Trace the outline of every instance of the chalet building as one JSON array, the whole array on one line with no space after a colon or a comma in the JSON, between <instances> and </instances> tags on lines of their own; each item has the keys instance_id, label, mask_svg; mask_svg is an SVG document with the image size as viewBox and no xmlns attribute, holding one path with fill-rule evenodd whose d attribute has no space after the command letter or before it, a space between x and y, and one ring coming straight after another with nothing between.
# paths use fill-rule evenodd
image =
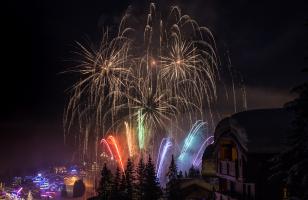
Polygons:
<instances>
[{"instance_id":1,"label":"chalet building","mask_svg":"<svg viewBox=\"0 0 308 200\"><path fill-rule=\"evenodd\" d=\"M219 189L215 193L215 200L281 200L285 198L284 193L284 186L282 181L279 180L269 179L273 172L270 161L272 157L283 150L285 142L285 136L289 128L291 119L290 113L283 109L267 109L265 110L257 110L247 111L235 114L230 117L224 119L217 125L214 136L215 140L213 153L215 160L213 163L213 156L205 155L203 162L203 169L204 173L213 173L212 169L215 167L218 180Z\"/></svg>"},{"instance_id":2,"label":"chalet building","mask_svg":"<svg viewBox=\"0 0 308 200\"><path fill-rule=\"evenodd\" d=\"M208 145L204 152L202 159L202 163L201 174L203 178L210 178L208 177L216 178L216 168L217 168L216 164L216 160L214 152L215 148L214 144Z\"/></svg>"},{"instance_id":3,"label":"chalet building","mask_svg":"<svg viewBox=\"0 0 308 200\"><path fill-rule=\"evenodd\" d=\"M202 159L202 166L201 171L202 179L211 185L212 190L210 192L217 191L219 187L219 180L216 174L217 166L216 158L215 156L214 149L215 151L215 146L214 144L210 144L205 150Z\"/></svg>"}]
</instances>

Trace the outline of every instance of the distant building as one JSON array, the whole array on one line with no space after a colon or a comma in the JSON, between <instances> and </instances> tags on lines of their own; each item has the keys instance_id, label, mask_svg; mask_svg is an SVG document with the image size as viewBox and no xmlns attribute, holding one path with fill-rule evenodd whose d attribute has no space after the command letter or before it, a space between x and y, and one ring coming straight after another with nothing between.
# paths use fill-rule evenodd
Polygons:
<instances>
[{"instance_id":1,"label":"distant building","mask_svg":"<svg viewBox=\"0 0 308 200\"><path fill-rule=\"evenodd\" d=\"M65 166L56 166L58 167L54 167L54 173L57 174L66 174L67 172L67 170Z\"/></svg>"},{"instance_id":2,"label":"distant building","mask_svg":"<svg viewBox=\"0 0 308 200\"><path fill-rule=\"evenodd\" d=\"M247 111L235 114L230 117L223 119L217 126L215 132L214 156L216 160L215 166L219 184L219 189L215 193L215 200L280 200L284 198L286 192L282 181L269 179L272 173L271 169L271 165L269 161L272 157L283 150L285 142L285 137L290 125L291 117L289 113L283 109L268 109L264 110L257 110ZM204 161L203 170L212 173L211 168L213 167L213 163L206 164L211 160ZM207 151L204 158L211 158Z\"/></svg>"},{"instance_id":3,"label":"distant building","mask_svg":"<svg viewBox=\"0 0 308 200\"><path fill-rule=\"evenodd\" d=\"M219 187L219 180L216 174L217 164L215 155L214 150L215 150L215 146L214 144L210 144L205 150L202 158L202 162L201 175L204 181L205 181L210 184L212 189L211 191L217 191Z\"/></svg>"}]
</instances>

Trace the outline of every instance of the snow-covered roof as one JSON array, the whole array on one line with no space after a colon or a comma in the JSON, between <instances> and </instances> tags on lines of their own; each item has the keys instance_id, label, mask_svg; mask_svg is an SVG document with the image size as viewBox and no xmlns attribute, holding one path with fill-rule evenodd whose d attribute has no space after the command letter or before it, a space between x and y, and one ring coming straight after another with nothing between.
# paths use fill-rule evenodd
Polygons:
<instances>
[{"instance_id":1,"label":"snow-covered roof","mask_svg":"<svg viewBox=\"0 0 308 200\"><path fill-rule=\"evenodd\" d=\"M270 109L254 110L246 111L238 113L226 118L219 122L216 128L215 133L215 142L220 137L225 134L231 133L240 143L243 148L248 152L253 153L276 153L282 150L285 144L286 135L290 128L292 117L291 113L285 109L280 108L278 109Z\"/></svg>"}]
</instances>

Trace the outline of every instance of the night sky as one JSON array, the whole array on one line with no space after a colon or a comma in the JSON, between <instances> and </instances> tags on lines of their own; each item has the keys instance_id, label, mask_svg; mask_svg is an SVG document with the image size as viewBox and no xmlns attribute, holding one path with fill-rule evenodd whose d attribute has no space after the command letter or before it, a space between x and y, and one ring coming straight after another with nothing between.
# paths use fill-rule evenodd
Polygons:
<instances>
[{"instance_id":1,"label":"night sky","mask_svg":"<svg viewBox=\"0 0 308 200\"><path fill-rule=\"evenodd\" d=\"M71 53L74 49L74 41L82 41L86 38L97 41L104 25L117 24L129 4L140 9L147 9L148 1L134 1L114 0L110 1L98 0L35 0L22 1L12 0L5 3L1 10L1 67L0 90L1 94L0 103L0 175L20 173L34 167L46 166L70 160L72 149L63 144L63 136L62 115L67 96L65 90L73 83L73 79L68 75L59 74L72 64L66 61L71 58ZM304 60L308 47L308 29L303 25L308 18L308 1L283 1L279 0L267 1L259 1L237 0L233 1L213 0L192 0L188 1L161 1L160 7L177 4L181 7L183 12L188 14L197 20L199 24L208 26L213 32L220 47L219 51L222 55L227 49L230 55L233 67L240 71L245 79L248 95L248 109L279 107L292 98L289 92L291 88L303 81L304 75L299 71L308 63Z\"/></svg>"}]
</instances>

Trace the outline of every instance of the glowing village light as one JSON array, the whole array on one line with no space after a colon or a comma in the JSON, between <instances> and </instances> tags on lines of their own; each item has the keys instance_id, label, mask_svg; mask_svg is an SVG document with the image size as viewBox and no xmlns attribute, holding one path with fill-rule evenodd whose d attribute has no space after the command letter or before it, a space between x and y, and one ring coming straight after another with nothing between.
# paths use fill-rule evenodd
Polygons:
<instances>
[{"instance_id":1,"label":"glowing village light","mask_svg":"<svg viewBox=\"0 0 308 200\"><path fill-rule=\"evenodd\" d=\"M73 176L65 177L64 179L64 183L67 185L74 185L77 180L79 180L79 177L78 177L74 175Z\"/></svg>"},{"instance_id":2,"label":"glowing village light","mask_svg":"<svg viewBox=\"0 0 308 200\"><path fill-rule=\"evenodd\" d=\"M77 172L78 174L77 169L72 169L71 172L71 174L77 174Z\"/></svg>"}]
</instances>

